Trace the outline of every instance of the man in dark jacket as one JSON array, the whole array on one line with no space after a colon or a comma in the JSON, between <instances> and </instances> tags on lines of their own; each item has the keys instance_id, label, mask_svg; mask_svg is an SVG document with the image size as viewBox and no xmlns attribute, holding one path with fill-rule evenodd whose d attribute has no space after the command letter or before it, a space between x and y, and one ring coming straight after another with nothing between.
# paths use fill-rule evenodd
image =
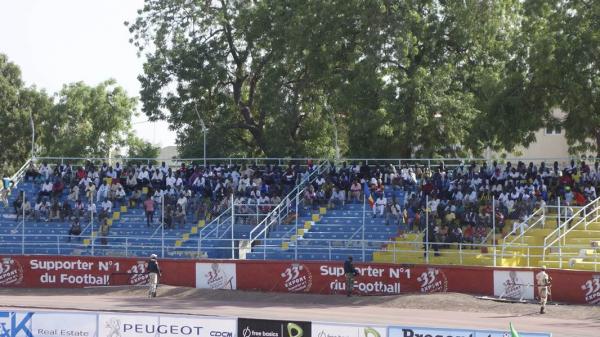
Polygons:
<instances>
[{"instance_id":1,"label":"man in dark jacket","mask_svg":"<svg viewBox=\"0 0 600 337\"><path fill-rule=\"evenodd\" d=\"M344 272L346 279L346 286L347 296L350 297L352 293L354 286L354 278L358 273L358 272L352 263L353 259L351 256L344 262Z\"/></svg>"},{"instance_id":2,"label":"man in dark jacket","mask_svg":"<svg viewBox=\"0 0 600 337\"><path fill-rule=\"evenodd\" d=\"M149 274L149 297L156 297L156 293L158 281L158 276L162 276L157 259L157 254L152 254L147 264L147 270Z\"/></svg>"}]
</instances>

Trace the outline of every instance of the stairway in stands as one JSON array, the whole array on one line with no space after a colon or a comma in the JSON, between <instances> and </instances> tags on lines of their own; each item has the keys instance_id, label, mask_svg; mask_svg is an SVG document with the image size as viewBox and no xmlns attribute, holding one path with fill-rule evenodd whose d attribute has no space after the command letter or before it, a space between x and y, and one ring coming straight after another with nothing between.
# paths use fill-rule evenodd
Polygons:
<instances>
[{"instance_id":1,"label":"stairway in stands","mask_svg":"<svg viewBox=\"0 0 600 337\"><path fill-rule=\"evenodd\" d=\"M86 229L81 235L82 239L76 238L68 243L67 236L71 223L67 221L50 221L27 219L25 223L25 254L66 255L92 255L92 239L93 237L94 255L121 256L141 256L145 257L152 253L161 253L157 250L163 237L155 231L159 222L156 215L153 226L147 228L144 211L141 206L133 208L122 207L114 210L110 221L110 232L107 245L101 245L98 231L99 227L96 219L94 226L94 230L82 221L82 229ZM0 205L0 254L22 254L22 237L23 229L20 218L16 221L16 215L11 205L21 191L25 192L26 200L36 201L40 186L31 182L21 182L11 195L9 199L9 208ZM193 220L190 214L183 229L165 229L165 245L174 246L177 239L190 230ZM176 257L187 257L179 255L177 251L167 251L165 256ZM59 200L64 201L70 190L66 188ZM87 205L85 195L81 192L81 200ZM97 209L100 209L100 202L97 202Z\"/></svg>"},{"instance_id":2,"label":"stairway in stands","mask_svg":"<svg viewBox=\"0 0 600 337\"><path fill-rule=\"evenodd\" d=\"M324 207L315 208L309 207L299 209L298 218L286 223L282 223L271 229L266 240L262 240L252 248L252 252L247 254L247 259L310 260L343 260L352 255L355 261L372 261L373 253L377 251L400 231L405 229L404 224L386 224L385 218L379 217L374 218L370 207L361 203L348 203L335 209ZM391 186L386 186L385 192L386 198L396 197L401 204L404 200L404 192L400 190L394 191ZM363 217L365 222L364 231L364 250L363 247Z\"/></svg>"},{"instance_id":3,"label":"stairway in stands","mask_svg":"<svg viewBox=\"0 0 600 337\"><path fill-rule=\"evenodd\" d=\"M438 257L430 252L429 263L441 265L459 265L494 266L494 248L496 252L496 265L503 267L536 267L544 265L551 268L600 271L600 204L598 200L585 206L591 210L586 213L582 211L561 222L564 226L565 222L569 223L569 227L562 227L561 231L569 230L560 241L550 245L558 236L558 217L555 209L550 208L542 214L535 214L528 219L528 229L522 236L512 232L514 220L507 221L494 246L491 234L487 239L482 249L472 249L467 245L450 244L449 248L440 249ZM406 233L394 238L394 242L384 247L380 251L373 253L373 261L378 262L405 264L419 264L426 263L423 247L423 233ZM502 238L506 235L506 242Z\"/></svg>"}]
</instances>

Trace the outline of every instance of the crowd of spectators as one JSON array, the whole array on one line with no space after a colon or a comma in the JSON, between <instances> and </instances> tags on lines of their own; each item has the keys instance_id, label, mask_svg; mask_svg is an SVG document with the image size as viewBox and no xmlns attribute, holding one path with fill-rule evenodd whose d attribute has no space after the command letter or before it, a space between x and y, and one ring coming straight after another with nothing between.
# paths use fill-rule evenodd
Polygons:
<instances>
[{"instance_id":1,"label":"crowd of spectators","mask_svg":"<svg viewBox=\"0 0 600 337\"><path fill-rule=\"evenodd\" d=\"M426 166L362 165L357 163L330 169L329 175L321 176L305 189L303 198L306 207L328 206L334 208L347 202L365 203L374 217L384 217L387 224L403 224L408 231L424 231L427 227L429 242L448 243L459 242L480 243L486 238L495 220L497 231L501 232L507 220L512 221L514 231L526 229L525 221L536 209L549 205L560 205L565 207L565 214L572 213L572 206L583 206L597 198L596 189L600 181L600 170L598 161L593 164L571 162L562 166L557 162L548 165L544 162L537 164L524 162L500 164L494 161L490 166L485 162L481 163L461 164L449 168L442 164L432 167ZM403 190L404 199L399 201L394 192L391 198L386 198L385 189Z\"/></svg>"},{"instance_id":2,"label":"crowd of spectators","mask_svg":"<svg viewBox=\"0 0 600 337\"><path fill-rule=\"evenodd\" d=\"M303 192L303 206L307 208L325 207L338 208L347 203L365 203L373 217L383 217L388 225L403 225L407 231L422 231L427 229L430 242L448 243L457 242L478 243L488 236L494 219L498 231L502 230L507 220L513 222L516 229L524 230L523 221L537 209L546 205L557 205L558 201L568 210L572 206L582 206L597 197L596 190L600 181L599 162L590 165L572 161L566 165L539 163L470 163L449 167L442 164L435 166L407 165L365 165L357 163L332 166L308 185ZM42 164L38 166L31 164L24 178L40 187L35 203L18 198L12 203L18 218L23 212L27 217L49 221L88 221L94 214L106 233L109 228L105 220L110 218L113 210L123 206L144 208L146 216L146 226L155 226L159 221L155 213L164 209L165 228L184 227L188 221L211 220L230 207L233 198L237 215L244 223L255 224L287 195L295 185L315 169L310 161L306 166L250 165L214 165L206 169L199 165L182 164L176 168L169 167L164 162L159 165L104 163L98 166L88 162L81 166ZM398 191L402 191L403 198L398 198Z\"/></svg>"},{"instance_id":3,"label":"crowd of spectators","mask_svg":"<svg viewBox=\"0 0 600 337\"><path fill-rule=\"evenodd\" d=\"M94 216L101 225L102 231L107 232L109 227L106 220L111 218L113 210L118 210L123 206L143 208L148 228L157 225L162 217L163 203L165 228L183 228L190 220L194 222L201 220L209 221L231 206L232 195L236 206L236 213L247 216L250 222L269 212L272 207L281 201L281 195L290 192L301 177L314 168L311 162L304 168L291 164L286 166L272 165L259 166L253 165L213 165L206 169L199 165L181 165L175 168L170 167L164 162L159 165L130 164L123 166L118 162L113 165L106 163L97 166L88 161L82 166L74 166L69 163L53 166L44 162L38 166L32 163L26 172L24 180L34 183L39 191L34 202L24 200L21 193L12 203L18 220L22 214L37 221L73 221L72 229L69 234L80 232L80 221L90 221Z\"/></svg>"}]
</instances>

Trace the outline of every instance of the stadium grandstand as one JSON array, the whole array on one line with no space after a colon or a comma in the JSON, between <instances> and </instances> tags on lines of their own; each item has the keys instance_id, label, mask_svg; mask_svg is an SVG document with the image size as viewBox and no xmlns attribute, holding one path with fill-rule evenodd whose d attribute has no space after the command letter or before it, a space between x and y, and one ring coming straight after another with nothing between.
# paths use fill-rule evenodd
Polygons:
<instances>
[{"instance_id":1,"label":"stadium grandstand","mask_svg":"<svg viewBox=\"0 0 600 337\"><path fill-rule=\"evenodd\" d=\"M600 180L599 164L573 160L551 161L505 161L501 163L479 160L346 160L337 162L313 159L210 159L207 169L192 160L157 163L149 160L111 159L40 158L28 162L11 178L4 178L3 204L0 210L0 254L41 254L145 257L154 252L173 258L228 258L284 260L342 260L351 254L356 260L405 264L509 266L547 266L598 271L600 234L599 205L596 191Z\"/></svg>"}]
</instances>

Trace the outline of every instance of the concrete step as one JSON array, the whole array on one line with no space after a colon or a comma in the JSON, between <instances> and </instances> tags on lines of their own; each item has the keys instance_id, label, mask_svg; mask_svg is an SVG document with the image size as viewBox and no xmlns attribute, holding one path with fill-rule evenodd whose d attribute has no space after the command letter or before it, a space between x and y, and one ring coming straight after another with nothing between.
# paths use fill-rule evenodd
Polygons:
<instances>
[{"instance_id":1,"label":"concrete step","mask_svg":"<svg viewBox=\"0 0 600 337\"><path fill-rule=\"evenodd\" d=\"M596 239L600 239L600 230L589 230L591 229L586 230L581 227L583 229L578 229L572 230L566 235L566 239L575 238L585 238Z\"/></svg>"}]
</instances>

